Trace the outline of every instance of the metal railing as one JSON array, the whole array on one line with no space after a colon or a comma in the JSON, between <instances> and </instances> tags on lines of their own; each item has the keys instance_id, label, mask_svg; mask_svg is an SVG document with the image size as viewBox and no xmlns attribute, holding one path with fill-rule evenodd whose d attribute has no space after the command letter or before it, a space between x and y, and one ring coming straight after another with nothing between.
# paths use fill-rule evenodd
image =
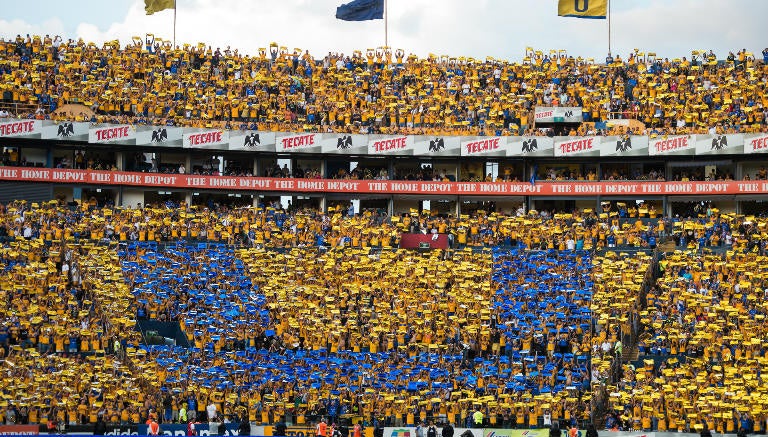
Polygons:
<instances>
[{"instance_id":1,"label":"metal railing","mask_svg":"<svg viewBox=\"0 0 768 437\"><path fill-rule=\"evenodd\" d=\"M608 120L629 119L633 119L638 120L640 115L640 111L616 111L608 113Z\"/></svg>"},{"instance_id":2,"label":"metal railing","mask_svg":"<svg viewBox=\"0 0 768 437\"><path fill-rule=\"evenodd\" d=\"M14 102L0 101L0 111L7 111L10 117L14 117L23 118L29 114L33 114L37 111L39 107L35 104Z\"/></svg>"}]
</instances>

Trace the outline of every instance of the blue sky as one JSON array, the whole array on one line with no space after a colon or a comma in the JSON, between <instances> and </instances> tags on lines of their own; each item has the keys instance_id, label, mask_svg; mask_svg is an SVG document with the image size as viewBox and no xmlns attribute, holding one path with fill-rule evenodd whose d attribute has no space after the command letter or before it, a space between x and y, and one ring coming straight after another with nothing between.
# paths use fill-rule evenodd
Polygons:
<instances>
[{"instance_id":1,"label":"blue sky","mask_svg":"<svg viewBox=\"0 0 768 437\"><path fill-rule=\"evenodd\" d=\"M74 35L80 22L96 23L102 30L107 30L111 23L123 21L130 6L136 2L132 0L80 0L71 2L77 7L61 7L63 2L43 1L32 0L24 2L14 2L3 7L3 11L0 17L4 20L19 20L32 24L40 24L57 19L63 24L63 30L69 35Z\"/></svg>"},{"instance_id":2,"label":"blue sky","mask_svg":"<svg viewBox=\"0 0 768 437\"><path fill-rule=\"evenodd\" d=\"M557 17L557 0L388 0L389 19L388 23L389 45L422 56L432 53L439 55L485 57L519 60L528 46L545 51L562 48L572 55L602 59L608 50L606 20L586 20ZM335 7L349 0L177 0L177 44L205 42L213 46L238 48L242 52L253 54L273 42L292 48L309 49L317 58L330 51L348 53L384 45L384 24L382 20L354 23L337 21L334 17ZM768 44L763 22L768 15L768 0L612 0L612 51L624 56L635 48L671 58L689 56L692 49L712 49L722 58L729 51L744 48L758 55ZM66 38L81 38L99 43L117 38L126 44L133 37L151 33L170 40L173 34L173 12L166 11L150 16L144 15L143 0L84 0L67 2L44 0L5 3L0 16L0 37L10 38L18 34L59 34Z\"/></svg>"}]
</instances>

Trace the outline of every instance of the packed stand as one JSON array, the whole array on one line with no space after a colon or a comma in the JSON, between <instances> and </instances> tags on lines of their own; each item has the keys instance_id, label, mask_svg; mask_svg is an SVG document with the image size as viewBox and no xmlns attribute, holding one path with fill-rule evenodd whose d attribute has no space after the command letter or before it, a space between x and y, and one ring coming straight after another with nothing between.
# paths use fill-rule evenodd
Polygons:
<instances>
[{"instance_id":1,"label":"packed stand","mask_svg":"<svg viewBox=\"0 0 768 437\"><path fill-rule=\"evenodd\" d=\"M725 217L733 222L733 249L725 252L713 254L697 249L673 252L660 262L661 276L647 296L647 309L639 312L643 329L640 337L638 362L624 365L622 380L610 399L614 413L608 425L615 428L667 431L699 431L705 428L719 433L750 432L764 432L768 407L764 385L760 383L765 370L764 346L767 338L764 328L766 287L762 265L765 261L765 219L750 217ZM684 223L681 227L703 233L714 224Z\"/></svg>"},{"instance_id":2,"label":"packed stand","mask_svg":"<svg viewBox=\"0 0 768 437\"><path fill-rule=\"evenodd\" d=\"M178 318L192 318L182 326L198 325L203 320L212 337L195 332L196 347L150 346L146 368L159 373L165 388L183 402L193 395L197 406L217 398L226 412L235 408L235 392L258 424L286 414L300 424L326 414L333 417L354 411L379 420L382 425L414 425L419 418L442 418L462 424L478 409L495 425L514 419L519 426L541 426L545 416L569 422L589 418L589 303L590 259L586 253L566 255L513 252L497 252L493 268L499 290L493 290L487 278L491 275L491 257L460 251L448 257L438 250L427 256L405 251L378 253L356 248L319 254L298 248L284 253L242 248L236 252L270 315L256 322L235 328L230 338L218 338L217 327L233 325L227 310L210 320L218 305L237 305L238 298L200 301ZM554 301L546 308L531 307L531 318L517 317L514 307L530 305L530 293L504 292L511 285L507 277L519 266L530 280L543 279ZM143 256L152 275L183 283L186 272L180 266L168 269L169 262L149 263L158 256ZM176 301L161 283L148 283L137 291L143 298ZM550 320L536 328L548 332L544 341L527 325L544 313ZM202 252L217 264L231 256L216 249ZM563 286L578 287L583 290L569 298L557 296ZM580 279L566 280L576 267L582 269ZM177 258L178 246L169 251ZM400 293L405 288L414 293Z\"/></svg>"},{"instance_id":3,"label":"packed stand","mask_svg":"<svg viewBox=\"0 0 768 437\"><path fill-rule=\"evenodd\" d=\"M45 391L44 378L4 388L6 397L14 401L8 411L29 411L30 405L44 405L47 414L24 415L40 421L55 413L60 422L91 423L99 416L112 423L142 422L153 415L165 421L179 420L181 408L202 413L211 402L225 415L246 409L254 422L265 423L287 414L307 420L329 415L356 412L381 419L382 424L414 423L414 417L446 417L458 424L482 408L492 425L523 414L528 425L538 426L542 408L550 402L547 393L562 394L552 402L552 417L570 417L585 400L572 399L564 384L588 381L583 359L573 377L557 370L559 355L535 365L546 367L537 382L550 388L530 387L522 380L511 383L509 377L523 371L517 359L523 344L504 342L498 319L488 308L497 296L489 282L492 258L469 251L433 252L428 256L406 251L373 252L365 248L346 247L325 252L296 248L287 252L248 248L233 251L220 244L199 243L159 246L153 240L107 244L75 243L74 234L46 240L48 231L25 240L22 236L6 241L9 258L16 262L10 270L23 268L22 257L49 263L57 275L61 268L55 264L57 244L75 247L71 255L61 250L62 259L72 256L65 286L41 288L43 293L59 292L61 311L27 321L13 315L27 313L29 296L16 292L37 276L39 265L15 274L3 290L9 301L8 325L28 323L32 333L23 336L24 330L9 328L3 349L17 368L47 368L46 363L69 363L62 380L73 383L77 393L57 398L56 390ZM179 321L192 343L190 349L168 346L136 347L140 339L131 326L142 319ZM55 205L31 206L18 202L4 211L10 221L46 223L47 207L64 217ZM105 220L103 211L69 212L86 225ZM91 367L104 353L117 363L107 373ZM40 399L25 400L19 391L31 387L39 388ZM54 337L40 337L38 328L53 327ZM364 370L362 376L351 373L352 362ZM202 269L203 262L216 264L216 269ZM82 235L99 240L99 231ZM374 396L372 390L385 391L387 396ZM72 285L83 282L84 294ZM411 295L398 292L404 288L415 290ZM141 215L140 221L159 219Z\"/></svg>"},{"instance_id":4,"label":"packed stand","mask_svg":"<svg viewBox=\"0 0 768 437\"><path fill-rule=\"evenodd\" d=\"M289 252L276 252L259 249L241 249L236 252L270 316L233 330L230 338L194 337L199 348L189 351L165 347L152 347L149 354L168 370L165 380L169 388L196 386L197 400L214 390L234 392L239 386L251 393L245 402L255 422L286 414L298 420L318 420L321 410L332 417L358 410L367 416L380 415L387 423L413 423L413 411L438 411L440 402L451 402L451 392L456 390L448 369L466 369L467 379L463 388L475 392L476 378L473 359L454 336L462 323L479 336L481 322L480 311L491 295L488 285L478 289L490 266L479 261L472 253L460 254L445 259L439 251L427 258L406 251L384 252L373 257L368 250L350 249L319 254L315 250L295 249ZM212 305L230 303L220 300L196 303L195 309L183 315L195 321L212 316ZM231 324L225 312L203 325L209 330ZM175 272L162 271L161 276L178 277L186 273L179 267ZM174 360L181 354L186 365L166 365L166 360ZM335 415L326 401L332 398L340 400ZM217 262L222 255L209 250L205 255ZM160 299L169 299L159 287L153 290ZM427 390L430 398L412 399ZM396 293L404 288L415 290L413 294ZM455 317L444 318L445 311L454 311ZM454 398L451 409L458 411L458 400ZM287 412L284 402L294 406ZM435 398L426 405L420 402ZM153 291L149 286L142 293Z\"/></svg>"},{"instance_id":5,"label":"packed stand","mask_svg":"<svg viewBox=\"0 0 768 437\"><path fill-rule=\"evenodd\" d=\"M170 206L129 209L14 202L3 209L3 276L0 288L7 309L0 343L6 358L15 365L2 370L13 379L26 367L57 375L72 392L35 375L2 389L12 411L40 420L61 415L61 421L92 423L99 416L113 423L139 423L154 415L162 421L179 421L193 410L203 419L210 405L227 417L247 415L255 423L273 423L285 415L297 422L357 413L386 425L413 424L423 418L444 418L463 425L478 410L488 419L485 425L542 426L547 420L574 421L586 419L594 380L601 380L624 330L621 311L615 309L602 324L610 295L626 290L627 312L633 309L632 296L647 258L609 255L594 259L584 251L635 240L609 240L609 235L632 235L639 240L656 225L645 220L620 218L618 212L512 216L482 212L453 219L415 213L395 218L372 213L349 216L345 211L287 213L276 208L209 209ZM401 230L433 231L457 233L454 250L425 253L373 249L393 247ZM144 320L178 322L190 346L142 346L133 325ZM613 350L596 352L596 338L608 343ZM502 244L495 252L457 249L488 248ZM111 367L97 369L105 354ZM39 396L24 400L31 386Z\"/></svg>"},{"instance_id":6,"label":"packed stand","mask_svg":"<svg viewBox=\"0 0 768 437\"><path fill-rule=\"evenodd\" d=\"M611 118L636 118L655 131L648 134L765 131L768 106L765 77L767 66L742 49L733 60L718 61L714 53L694 53L691 59L667 59L636 52L599 63L580 57L529 51L521 62L431 55L423 59L402 50L380 49L349 54L331 53L319 59L305 51L272 45L252 55L198 44L172 47L164 41L147 44L139 40L122 47L118 40L98 45L59 37L21 36L0 42L0 72L3 76L3 102L36 108L16 115L22 117L50 118L52 110L69 103L82 103L95 113L91 118L80 114L59 114L53 118L80 119L84 121L287 131L467 135L547 134L531 130L530 110L535 106L582 106L585 122L607 122Z\"/></svg>"},{"instance_id":7,"label":"packed stand","mask_svg":"<svg viewBox=\"0 0 768 437\"><path fill-rule=\"evenodd\" d=\"M132 361L125 357L140 344L140 335L132 329L136 322L130 314L134 304L128 285L123 281L115 251L108 246L60 240L45 242L39 239L29 240L19 238L4 242L0 249L0 358L4 362L0 372L4 382L0 392L0 412L6 423L38 423L95 422L98 414L110 420L139 420L138 412L150 388L151 378L137 370ZM18 219L22 211L9 206L4 213ZM27 212L27 219L38 219L33 212Z\"/></svg>"},{"instance_id":8,"label":"packed stand","mask_svg":"<svg viewBox=\"0 0 768 437\"><path fill-rule=\"evenodd\" d=\"M649 286L652 279L652 255L641 250L633 253L608 251L602 256L596 257L592 267L593 287L593 296L591 308L595 318L591 340L592 354L591 382L595 391L605 387L618 372L618 366L622 363L625 346L630 346L640 327L639 313L644 304L643 294Z\"/></svg>"},{"instance_id":9,"label":"packed stand","mask_svg":"<svg viewBox=\"0 0 768 437\"><path fill-rule=\"evenodd\" d=\"M230 244L260 248L320 247L329 249L358 248L389 248L398 246L402 232L433 234L448 234L451 248L489 248L497 245L518 246L535 249L584 249L620 247L639 247L654 248L660 238L666 235L665 222L657 218L654 208L620 205L613 211L596 214L590 209L566 214L517 210L514 215L481 210L457 216L434 215L431 211L416 211L390 216L379 211L366 210L358 214L351 213L342 205L330 207L326 213L311 209L288 211L279 206L268 206L236 208L179 204L172 202L142 206L138 208L100 207L93 201L67 204L57 201L41 203L14 202L10 208L0 208L0 238L16 238L52 240L86 240L121 243L140 242L168 243L183 240Z\"/></svg>"}]
</instances>

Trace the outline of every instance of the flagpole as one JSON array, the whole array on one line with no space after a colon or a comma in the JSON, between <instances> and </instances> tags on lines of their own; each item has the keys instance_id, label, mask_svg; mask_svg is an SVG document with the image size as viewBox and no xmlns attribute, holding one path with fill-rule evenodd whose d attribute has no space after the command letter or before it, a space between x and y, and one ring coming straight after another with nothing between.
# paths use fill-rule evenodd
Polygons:
<instances>
[{"instance_id":1,"label":"flagpole","mask_svg":"<svg viewBox=\"0 0 768 437\"><path fill-rule=\"evenodd\" d=\"M611 2L612 1L608 0L607 5L607 9L608 9L607 13L608 29L608 54L611 55Z\"/></svg>"},{"instance_id":2,"label":"flagpole","mask_svg":"<svg viewBox=\"0 0 768 437\"><path fill-rule=\"evenodd\" d=\"M175 40L176 42L176 20L177 4L177 0L174 0L174 8L173 27L173 49L177 48L176 47Z\"/></svg>"},{"instance_id":3,"label":"flagpole","mask_svg":"<svg viewBox=\"0 0 768 437\"><path fill-rule=\"evenodd\" d=\"M384 0L384 10L385 38L385 42L384 46L388 48L388 0Z\"/></svg>"}]
</instances>

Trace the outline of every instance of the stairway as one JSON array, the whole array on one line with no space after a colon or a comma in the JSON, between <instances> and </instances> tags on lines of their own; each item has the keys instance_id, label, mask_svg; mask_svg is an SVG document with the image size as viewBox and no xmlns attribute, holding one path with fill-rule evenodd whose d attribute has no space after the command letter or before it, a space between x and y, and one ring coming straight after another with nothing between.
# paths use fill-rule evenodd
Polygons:
<instances>
[{"instance_id":1,"label":"stairway","mask_svg":"<svg viewBox=\"0 0 768 437\"><path fill-rule=\"evenodd\" d=\"M608 413L607 392L602 400L603 401L596 404L592 412L592 422L597 429L604 429L606 418L606 414ZM635 345L630 347L625 347L622 352L621 364L631 363L637 360L639 356L639 348ZM623 375L623 370L619 370L619 375Z\"/></svg>"}]
</instances>

